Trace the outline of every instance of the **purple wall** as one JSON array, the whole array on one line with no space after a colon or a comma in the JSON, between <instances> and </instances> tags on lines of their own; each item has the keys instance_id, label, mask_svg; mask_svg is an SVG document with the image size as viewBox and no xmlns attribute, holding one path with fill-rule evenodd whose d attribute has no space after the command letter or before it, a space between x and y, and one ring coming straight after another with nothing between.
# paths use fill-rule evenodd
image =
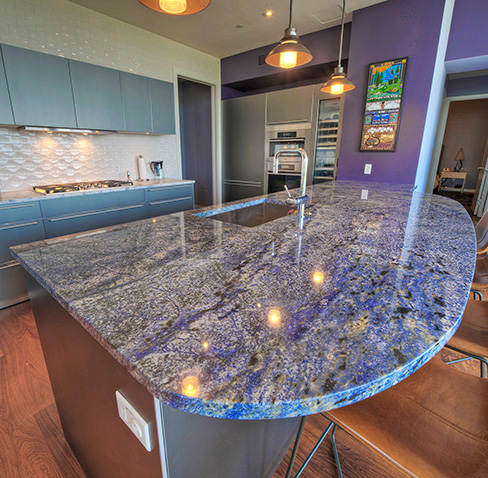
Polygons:
<instances>
[{"instance_id":1,"label":"purple wall","mask_svg":"<svg viewBox=\"0 0 488 478\"><path fill-rule=\"evenodd\" d=\"M338 166L338 179L365 180L385 182L413 184L416 176L418 162L437 49L438 41L444 8L444 0L390 0L380 4L354 12L349 53L349 79L356 85L356 89L346 94L340 154ZM389 60L409 56L406 76L403 103L396 152L359 152L360 140L369 63ZM372 164L372 175L364 175L364 167L366 163Z\"/></svg>"},{"instance_id":2,"label":"purple wall","mask_svg":"<svg viewBox=\"0 0 488 478\"><path fill-rule=\"evenodd\" d=\"M275 74L281 70L266 64L258 66L258 56L265 55L279 42L280 38L276 38L276 44L269 45L225 58L221 59L221 81L223 85L226 85L248 79L261 77ZM340 36L340 26L301 36L299 30L298 32L302 43L312 52L313 59L310 63L300 68L307 68L311 66L337 61L338 55ZM348 57L349 44L349 36L351 24L347 23L345 26L343 55L343 59Z\"/></svg>"},{"instance_id":3,"label":"purple wall","mask_svg":"<svg viewBox=\"0 0 488 478\"><path fill-rule=\"evenodd\" d=\"M488 0L456 0L454 9L450 35L446 57L446 61L461 59L479 56L483 56L488 54Z\"/></svg>"}]
</instances>

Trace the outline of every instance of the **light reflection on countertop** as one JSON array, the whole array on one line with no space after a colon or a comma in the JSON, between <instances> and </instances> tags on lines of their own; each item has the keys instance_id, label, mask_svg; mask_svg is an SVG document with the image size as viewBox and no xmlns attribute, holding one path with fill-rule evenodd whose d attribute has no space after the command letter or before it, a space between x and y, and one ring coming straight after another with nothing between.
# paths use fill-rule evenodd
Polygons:
<instances>
[{"instance_id":1,"label":"light reflection on countertop","mask_svg":"<svg viewBox=\"0 0 488 478\"><path fill-rule=\"evenodd\" d=\"M468 295L474 267L476 241L472 222L461 204L442 197L410 192L407 186L356 183L340 181L307 189L311 200L310 217L287 216L250 228L194 216L194 210L107 228L103 233L80 238L68 237L52 245L44 242L13 248L18 259L78 321L85 322L96 339L139 372L133 375L164 403L185 411L216 417L245 419L276 418L304 415L352 403L377 393L409 375L437 352L456 330ZM183 380L188 376L198 378L198 394L195 383L183 390ZM285 201L286 193L271 194L272 199ZM362 189L368 188L368 199L361 201ZM213 205L198 212L219 208Z\"/></svg>"}]
</instances>

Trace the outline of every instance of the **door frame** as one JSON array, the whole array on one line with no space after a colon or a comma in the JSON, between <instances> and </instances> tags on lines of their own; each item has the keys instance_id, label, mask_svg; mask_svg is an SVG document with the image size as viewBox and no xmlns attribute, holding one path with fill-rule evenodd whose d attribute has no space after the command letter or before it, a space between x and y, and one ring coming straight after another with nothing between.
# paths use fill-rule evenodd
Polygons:
<instances>
[{"instance_id":1,"label":"door frame","mask_svg":"<svg viewBox=\"0 0 488 478\"><path fill-rule=\"evenodd\" d=\"M179 68L173 68L173 78L175 102L175 113L176 133L177 143L176 148L178 163L178 172L179 178L182 178L182 162L180 121L179 106L179 96L178 79L182 79L191 81L209 86L211 90L211 108L212 150L212 196L214 205L222 203L222 150L221 145L222 141L221 124L221 89L220 84L216 84L214 80L204 75Z\"/></svg>"},{"instance_id":2,"label":"door frame","mask_svg":"<svg viewBox=\"0 0 488 478\"><path fill-rule=\"evenodd\" d=\"M434 189L435 180L440 160L441 151L447 123L449 109L452 102L461 101L488 99L488 94L484 93L485 94L466 95L449 97L445 96L442 101L438 122L434 144L426 187L425 192L428 193L432 193Z\"/></svg>"}]
</instances>

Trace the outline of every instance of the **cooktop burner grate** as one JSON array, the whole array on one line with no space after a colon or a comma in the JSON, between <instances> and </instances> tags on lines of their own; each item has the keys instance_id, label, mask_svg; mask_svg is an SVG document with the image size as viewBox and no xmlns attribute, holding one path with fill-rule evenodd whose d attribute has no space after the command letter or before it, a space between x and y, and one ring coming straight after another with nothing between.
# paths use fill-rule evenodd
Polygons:
<instances>
[{"instance_id":1,"label":"cooktop burner grate","mask_svg":"<svg viewBox=\"0 0 488 478\"><path fill-rule=\"evenodd\" d=\"M101 180L103 181L82 182L62 184L39 185L33 187L33 190L39 193L44 194L65 193L63 192L80 191L94 189L100 189L117 187L126 186L130 186L131 182L126 181L110 180Z\"/></svg>"}]
</instances>

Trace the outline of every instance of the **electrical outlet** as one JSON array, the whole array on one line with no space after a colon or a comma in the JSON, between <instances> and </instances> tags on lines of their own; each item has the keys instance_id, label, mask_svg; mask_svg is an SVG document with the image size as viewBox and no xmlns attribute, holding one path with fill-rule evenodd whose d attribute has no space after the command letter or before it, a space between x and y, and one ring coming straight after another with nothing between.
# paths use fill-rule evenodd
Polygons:
<instances>
[{"instance_id":1,"label":"electrical outlet","mask_svg":"<svg viewBox=\"0 0 488 478\"><path fill-rule=\"evenodd\" d=\"M152 447L150 435L149 424L123 395L118 391L116 391L116 399L119 416L146 449L147 451L151 451Z\"/></svg>"},{"instance_id":2,"label":"electrical outlet","mask_svg":"<svg viewBox=\"0 0 488 478\"><path fill-rule=\"evenodd\" d=\"M365 164L364 170L364 174L369 174L367 175L371 174L372 169L372 165L370 164Z\"/></svg>"},{"instance_id":3,"label":"electrical outlet","mask_svg":"<svg viewBox=\"0 0 488 478\"><path fill-rule=\"evenodd\" d=\"M367 200L368 198L368 192L370 191L363 189L361 192L361 199L363 200Z\"/></svg>"},{"instance_id":4,"label":"electrical outlet","mask_svg":"<svg viewBox=\"0 0 488 478\"><path fill-rule=\"evenodd\" d=\"M114 165L113 169L115 173L120 173L120 165L118 164L114 164Z\"/></svg>"}]
</instances>

